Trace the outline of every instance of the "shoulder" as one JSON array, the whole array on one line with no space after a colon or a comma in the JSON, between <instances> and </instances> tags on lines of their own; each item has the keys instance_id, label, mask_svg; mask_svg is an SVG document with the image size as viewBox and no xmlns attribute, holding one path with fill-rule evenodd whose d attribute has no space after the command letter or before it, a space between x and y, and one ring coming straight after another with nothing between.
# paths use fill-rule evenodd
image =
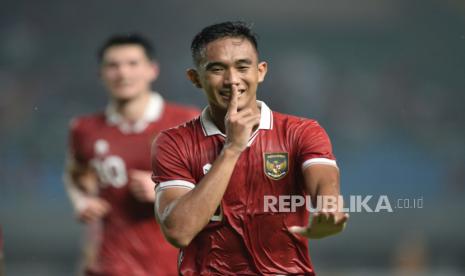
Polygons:
<instances>
[{"instance_id":1,"label":"shoulder","mask_svg":"<svg viewBox=\"0 0 465 276\"><path fill-rule=\"evenodd\" d=\"M194 107L181 105L168 102L165 102L162 113L162 118L157 122L163 124L165 129L181 124L182 124L199 116L200 112L197 108Z\"/></svg>"},{"instance_id":2,"label":"shoulder","mask_svg":"<svg viewBox=\"0 0 465 276\"><path fill-rule=\"evenodd\" d=\"M198 130L200 127L199 119L194 119L181 125L161 131L153 141L151 150L152 160L163 160L165 161L170 160L174 162L185 162L181 160L186 160L196 145L198 134Z\"/></svg>"},{"instance_id":3,"label":"shoulder","mask_svg":"<svg viewBox=\"0 0 465 276\"><path fill-rule=\"evenodd\" d=\"M174 103L167 101L165 103L165 107L164 107L166 112L169 112L178 116L185 116L191 118L192 118L200 114L200 109L194 106L185 105L181 104Z\"/></svg>"},{"instance_id":4,"label":"shoulder","mask_svg":"<svg viewBox=\"0 0 465 276\"><path fill-rule=\"evenodd\" d=\"M201 130L200 121L199 117L183 123L174 127L161 131L155 140L155 144L159 146L167 143L170 144L174 144L178 145L182 144L191 143L199 130Z\"/></svg>"},{"instance_id":5,"label":"shoulder","mask_svg":"<svg viewBox=\"0 0 465 276\"><path fill-rule=\"evenodd\" d=\"M317 120L286 114L278 113L274 115L274 122L273 126L279 134L289 138L292 144L301 145L309 143L313 143L317 141L329 141L328 135L325 129L321 126Z\"/></svg>"},{"instance_id":6,"label":"shoulder","mask_svg":"<svg viewBox=\"0 0 465 276\"><path fill-rule=\"evenodd\" d=\"M279 127L285 127L286 129L293 130L302 130L308 128L321 128L321 127L317 120L286 114L273 111L273 119L274 125L276 125Z\"/></svg>"},{"instance_id":7,"label":"shoulder","mask_svg":"<svg viewBox=\"0 0 465 276\"><path fill-rule=\"evenodd\" d=\"M77 116L74 117L70 120L69 125L70 130L74 132L80 132L94 129L100 127L105 121L105 116L103 112L97 112L99 113L95 113Z\"/></svg>"}]
</instances>

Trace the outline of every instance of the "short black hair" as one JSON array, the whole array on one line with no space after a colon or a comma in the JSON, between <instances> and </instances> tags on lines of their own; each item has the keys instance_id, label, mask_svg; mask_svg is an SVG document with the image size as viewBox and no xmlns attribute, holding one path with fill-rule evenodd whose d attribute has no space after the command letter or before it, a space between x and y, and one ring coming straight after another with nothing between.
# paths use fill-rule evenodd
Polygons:
<instances>
[{"instance_id":1,"label":"short black hair","mask_svg":"<svg viewBox=\"0 0 465 276\"><path fill-rule=\"evenodd\" d=\"M105 53L107 49L114 46L131 45L138 45L142 47L147 57L151 60L155 60L155 50L153 45L149 39L142 35L137 33L126 33L122 34L115 34L109 37L102 45L99 49L97 55L98 62L102 62Z\"/></svg>"},{"instance_id":2,"label":"short black hair","mask_svg":"<svg viewBox=\"0 0 465 276\"><path fill-rule=\"evenodd\" d=\"M258 54L258 47L257 42L258 38L256 34L251 30L251 25L241 21L228 21L226 22L218 23L206 27L199 32L194 38L191 44L191 52L193 60L195 65L198 66L203 53L202 52L205 48L207 44L218 39L229 37L239 37L247 39L254 47Z\"/></svg>"}]
</instances>

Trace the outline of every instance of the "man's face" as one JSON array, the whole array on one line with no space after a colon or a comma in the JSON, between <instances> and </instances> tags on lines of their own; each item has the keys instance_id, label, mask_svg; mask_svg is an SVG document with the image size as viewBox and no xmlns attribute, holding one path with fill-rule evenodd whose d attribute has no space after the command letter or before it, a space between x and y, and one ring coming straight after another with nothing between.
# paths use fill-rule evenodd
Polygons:
<instances>
[{"instance_id":1,"label":"man's face","mask_svg":"<svg viewBox=\"0 0 465 276\"><path fill-rule=\"evenodd\" d=\"M247 39L241 38L228 37L213 41L206 45L204 53L197 70L196 76L198 82L205 92L210 106L216 108L223 110L227 109L231 94L233 85L237 86L240 93L238 101L238 109L240 110L247 107L252 108L256 103L256 95L258 83L262 82L265 76L267 67L265 62L258 62L258 55L253 45ZM189 73L192 81L192 72Z\"/></svg>"},{"instance_id":2,"label":"man's face","mask_svg":"<svg viewBox=\"0 0 465 276\"><path fill-rule=\"evenodd\" d=\"M129 45L124 45L112 46L105 51L102 61L100 71L103 82L113 98L121 100L129 100L149 91L151 83L156 79L158 72L158 68L146 55L144 50L141 46L128 44Z\"/></svg>"}]
</instances>

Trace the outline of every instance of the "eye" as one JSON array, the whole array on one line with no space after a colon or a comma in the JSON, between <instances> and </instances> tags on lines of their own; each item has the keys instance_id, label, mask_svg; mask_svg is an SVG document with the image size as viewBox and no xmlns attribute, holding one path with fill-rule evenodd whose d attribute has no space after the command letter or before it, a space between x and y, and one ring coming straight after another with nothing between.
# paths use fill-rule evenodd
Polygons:
<instances>
[{"instance_id":1,"label":"eye","mask_svg":"<svg viewBox=\"0 0 465 276\"><path fill-rule=\"evenodd\" d=\"M132 60L130 62L129 60L129 65L133 67L138 65L138 61Z\"/></svg>"},{"instance_id":2,"label":"eye","mask_svg":"<svg viewBox=\"0 0 465 276\"><path fill-rule=\"evenodd\" d=\"M247 66L240 66L236 69L239 69L237 70L241 72L245 72L251 67Z\"/></svg>"},{"instance_id":3,"label":"eye","mask_svg":"<svg viewBox=\"0 0 465 276\"><path fill-rule=\"evenodd\" d=\"M224 68L217 66L213 66L215 67L212 67L208 70L214 73L219 73L225 70L224 69Z\"/></svg>"},{"instance_id":4,"label":"eye","mask_svg":"<svg viewBox=\"0 0 465 276\"><path fill-rule=\"evenodd\" d=\"M102 65L106 68L114 68L118 67L118 64L115 62L107 62Z\"/></svg>"}]
</instances>

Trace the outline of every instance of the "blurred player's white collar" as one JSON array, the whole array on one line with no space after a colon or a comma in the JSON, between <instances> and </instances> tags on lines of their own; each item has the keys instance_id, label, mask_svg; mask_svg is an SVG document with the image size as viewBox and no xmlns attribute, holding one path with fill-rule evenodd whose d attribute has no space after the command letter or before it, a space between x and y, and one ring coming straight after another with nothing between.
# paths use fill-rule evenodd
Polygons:
<instances>
[{"instance_id":1,"label":"blurred player's white collar","mask_svg":"<svg viewBox=\"0 0 465 276\"><path fill-rule=\"evenodd\" d=\"M105 113L107 124L117 126L122 132L127 134L132 133L140 133L144 131L150 123L157 121L161 117L163 110L164 105L164 101L161 95L156 92L152 92L150 97L149 102L142 118L136 122L132 124L125 121L122 117L117 111L115 105L111 103L106 107Z\"/></svg>"},{"instance_id":2,"label":"blurred player's white collar","mask_svg":"<svg viewBox=\"0 0 465 276\"><path fill-rule=\"evenodd\" d=\"M260 118L260 123L258 129L252 134L248 144L250 146L254 139L257 135L259 130L271 130L273 125L273 116L272 112L268 106L264 102L256 100L261 111ZM226 135L220 131L216 125L215 125L211 119L208 111L208 107L205 107L202 112L200 119L203 131L205 136L220 135L226 138Z\"/></svg>"}]
</instances>

